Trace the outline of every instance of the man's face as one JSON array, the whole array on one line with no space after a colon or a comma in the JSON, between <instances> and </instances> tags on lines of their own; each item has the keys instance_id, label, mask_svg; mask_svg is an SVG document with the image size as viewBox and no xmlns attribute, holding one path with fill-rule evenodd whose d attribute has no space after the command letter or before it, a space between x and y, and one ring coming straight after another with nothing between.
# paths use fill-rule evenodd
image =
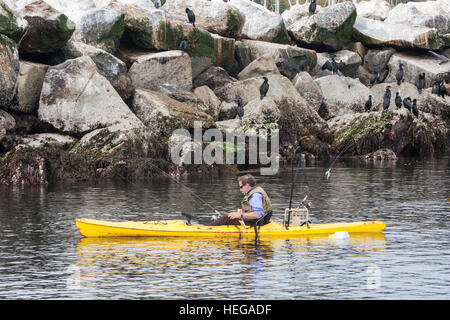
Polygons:
<instances>
[{"instance_id":1,"label":"man's face","mask_svg":"<svg viewBox=\"0 0 450 320\"><path fill-rule=\"evenodd\" d=\"M251 189L250 185L247 184L243 185L241 181L237 182L239 183L240 192L244 194L245 194Z\"/></svg>"}]
</instances>

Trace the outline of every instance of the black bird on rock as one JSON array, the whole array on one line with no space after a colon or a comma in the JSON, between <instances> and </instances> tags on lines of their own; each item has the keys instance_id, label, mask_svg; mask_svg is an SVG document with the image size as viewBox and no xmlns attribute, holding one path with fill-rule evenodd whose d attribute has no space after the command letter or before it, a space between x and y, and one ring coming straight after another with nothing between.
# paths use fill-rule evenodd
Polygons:
<instances>
[{"instance_id":1,"label":"black bird on rock","mask_svg":"<svg viewBox=\"0 0 450 320\"><path fill-rule=\"evenodd\" d=\"M407 97L403 99L403 104L406 109L410 112L411 112L411 98L409 97Z\"/></svg>"},{"instance_id":2,"label":"black bird on rock","mask_svg":"<svg viewBox=\"0 0 450 320\"><path fill-rule=\"evenodd\" d=\"M237 113L240 120L242 120L242 118L244 115L244 109L242 105L240 100L238 100L237 103Z\"/></svg>"},{"instance_id":3,"label":"black bird on rock","mask_svg":"<svg viewBox=\"0 0 450 320\"><path fill-rule=\"evenodd\" d=\"M444 83L444 79L443 81L442 79L439 87L439 91L438 95L445 99L446 89L446 87Z\"/></svg>"},{"instance_id":4,"label":"black bird on rock","mask_svg":"<svg viewBox=\"0 0 450 320\"><path fill-rule=\"evenodd\" d=\"M375 71L374 71L370 78L370 88L372 88L372 87L375 83L378 77L378 73Z\"/></svg>"},{"instance_id":5,"label":"black bird on rock","mask_svg":"<svg viewBox=\"0 0 450 320\"><path fill-rule=\"evenodd\" d=\"M401 62L399 65L399 68L396 74L396 76L397 84L400 85L403 79L403 75L404 73L403 69L403 65Z\"/></svg>"},{"instance_id":6,"label":"black bird on rock","mask_svg":"<svg viewBox=\"0 0 450 320\"><path fill-rule=\"evenodd\" d=\"M431 90L432 94L434 94L439 95L440 83L440 81L439 80L435 80L432 87L432 92Z\"/></svg>"},{"instance_id":7,"label":"black bird on rock","mask_svg":"<svg viewBox=\"0 0 450 320\"><path fill-rule=\"evenodd\" d=\"M395 103L397 107L397 109L400 109L402 105L402 100L400 96L399 92L396 92Z\"/></svg>"},{"instance_id":8,"label":"black bird on rock","mask_svg":"<svg viewBox=\"0 0 450 320\"><path fill-rule=\"evenodd\" d=\"M417 88L419 92L420 95L422 92L423 87L424 89L425 83L425 73L421 73L423 74L420 74L418 79L416 83Z\"/></svg>"},{"instance_id":9,"label":"black bird on rock","mask_svg":"<svg viewBox=\"0 0 450 320\"><path fill-rule=\"evenodd\" d=\"M194 29L195 27L195 15L193 11L191 9L187 8L186 7L185 11L187 14L188 19L191 24L192 22Z\"/></svg>"},{"instance_id":10,"label":"black bird on rock","mask_svg":"<svg viewBox=\"0 0 450 320\"><path fill-rule=\"evenodd\" d=\"M341 71L339 70L343 68L345 64L341 61L337 62L335 60L335 54L332 54L331 57L331 61L327 61L322 67L321 69L323 70L326 69L332 71L333 74L337 74L340 76L342 75Z\"/></svg>"},{"instance_id":11,"label":"black bird on rock","mask_svg":"<svg viewBox=\"0 0 450 320\"><path fill-rule=\"evenodd\" d=\"M365 112L369 112L372 106L372 97L370 94L369 97L365 104Z\"/></svg>"},{"instance_id":12,"label":"black bird on rock","mask_svg":"<svg viewBox=\"0 0 450 320\"><path fill-rule=\"evenodd\" d=\"M412 109L412 113L413 113L415 117L418 117L419 113L418 114L417 100L415 99L413 99Z\"/></svg>"},{"instance_id":13,"label":"black bird on rock","mask_svg":"<svg viewBox=\"0 0 450 320\"><path fill-rule=\"evenodd\" d=\"M180 44L180 49L183 53L184 54L186 52L188 44L187 37L185 36L183 36L181 41Z\"/></svg>"},{"instance_id":14,"label":"black bird on rock","mask_svg":"<svg viewBox=\"0 0 450 320\"><path fill-rule=\"evenodd\" d=\"M264 81L261 85L259 91L260 89L260 99L263 100L263 99L266 95L269 89L268 77L263 77Z\"/></svg>"},{"instance_id":15,"label":"black bird on rock","mask_svg":"<svg viewBox=\"0 0 450 320\"><path fill-rule=\"evenodd\" d=\"M390 102L391 98L391 93L390 88L392 87L388 86L387 86L384 94L383 101L383 111L385 111L389 109Z\"/></svg>"},{"instance_id":16,"label":"black bird on rock","mask_svg":"<svg viewBox=\"0 0 450 320\"><path fill-rule=\"evenodd\" d=\"M316 9L316 0L312 0L310 1L309 10L309 14L311 15L315 13Z\"/></svg>"}]
</instances>

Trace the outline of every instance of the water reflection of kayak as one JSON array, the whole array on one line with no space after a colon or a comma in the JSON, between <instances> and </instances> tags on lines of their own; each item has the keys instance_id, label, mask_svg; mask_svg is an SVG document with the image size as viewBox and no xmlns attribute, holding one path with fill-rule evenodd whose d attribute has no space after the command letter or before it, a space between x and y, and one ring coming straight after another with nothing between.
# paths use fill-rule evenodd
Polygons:
<instances>
[{"instance_id":1,"label":"water reflection of kayak","mask_svg":"<svg viewBox=\"0 0 450 320\"><path fill-rule=\"evenodd\" d=\"M81 235L85 237L194 237L217 236L255 236L255 231L253 227L247 227L231 225L229 226L215 226L187 225L185 221L180 220L160 221L136 221L114 222L99 220L81 218L76 220L77 227ZM309 227L305 226L290 226L287 230L281 223L275 222L271 222L259 228L259 236L298 236L321 235L332 234L339 231L345 231L349 233L379 233L385 228L385 224L380 221L363 221L361 222L318 224L310 224Z\"/></svg>"}]
</instances>

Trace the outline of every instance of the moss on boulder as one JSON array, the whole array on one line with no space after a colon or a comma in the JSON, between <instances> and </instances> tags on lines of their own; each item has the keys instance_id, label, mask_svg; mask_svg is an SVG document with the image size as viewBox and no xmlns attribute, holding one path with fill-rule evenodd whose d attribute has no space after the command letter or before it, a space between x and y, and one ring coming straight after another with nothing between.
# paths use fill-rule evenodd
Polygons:
<instances>
[{"instance_id":1,"label":"moss on boulder","mask_svg":"<svg viewBox=\"0 0 450 320\"><path fill-rule=\"evenodd\" d=\"M348 43L352 40L353 26L357 17L356 9L353 3L349 2L344 2L333 6L325 8L315 15L309 16L309 15L302 18L289 26L288 31L291 37L300 42L315 45L323 45L328 46L334 49L340 49L344 44Z\"/></svg>"},{"instance_id":2,"label":"moss on boulder","mask_svg":"<svg viewBox=\"0 0 450 320\"><path fill-rule=\"evenodd\" d=\"M20 13L28 22L28 30L21 42L19 50L24 53L50 53L55 52L62 48L70 38L75 30L75 24L64 14L59 12L43 1L37 1L25 6Z\"/></svg>"},{"instance_id":3,"label":"moss on boulder","mask_svg":"<svg viewBox=\"0 0 450 320\"><path fill-rule=\"evenodd\" d=\"M27 30L28 23L14 12L4 1L0 0L0 34L2 34L13 40L15 43L19 43L23 36Z\"/></svg>"}]
</instances>

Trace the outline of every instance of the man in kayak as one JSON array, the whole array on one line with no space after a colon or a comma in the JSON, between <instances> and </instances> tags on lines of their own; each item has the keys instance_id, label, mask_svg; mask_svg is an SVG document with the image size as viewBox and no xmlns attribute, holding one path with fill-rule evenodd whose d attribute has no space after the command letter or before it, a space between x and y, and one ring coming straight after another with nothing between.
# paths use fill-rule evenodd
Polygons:
<instances>
[{"instance_id":1,"label":"man in kayak","mask_svg":"<svg viewBox=\"0 0 450 320\"><path fill-rule=\"evenodd\" d=\"M269 215L272 210L271 202L269 197L261 187L256 185L256 180L254 176L249 174L239 177L238 182L240 191L245 195L241 203L241 209L235 212L228 213L209 223L208 226L229 225L240 225L242 220L247 225L252 225L266 214L267 220L271 219Z\"/></svg>"}]
</instances>

